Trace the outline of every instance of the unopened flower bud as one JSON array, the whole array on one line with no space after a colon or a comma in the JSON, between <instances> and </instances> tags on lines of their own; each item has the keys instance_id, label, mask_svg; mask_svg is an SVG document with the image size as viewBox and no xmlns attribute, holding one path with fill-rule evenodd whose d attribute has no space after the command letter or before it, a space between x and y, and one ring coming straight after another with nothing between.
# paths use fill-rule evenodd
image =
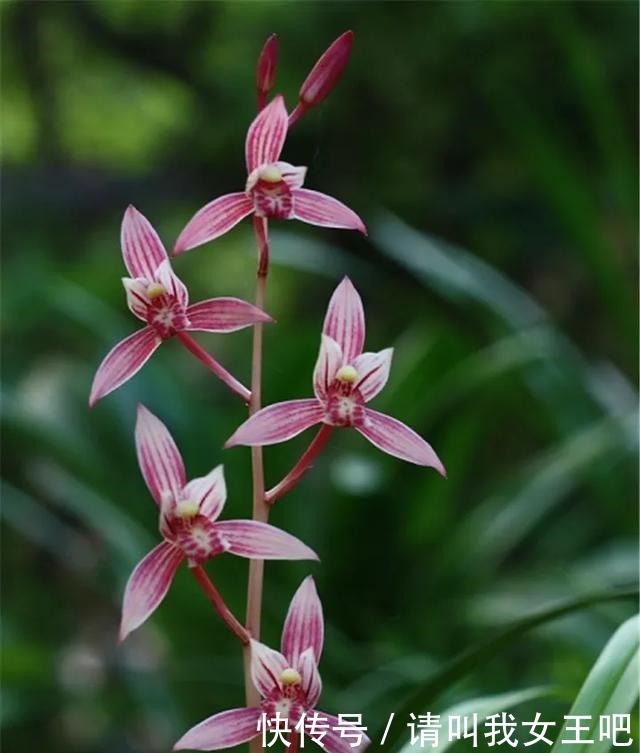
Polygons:
<instances>
[{"instance_id":1,"label":"unopened flower bud","mask_svg":"<svg viewBox=\"0 0 640 753\"><path fill-rule=\"evenodd\" d=\"M278 42L276 34L272 34L266 41L260 53L257 64L256 73L256 87L258 92L262 95L266 95L272 87L274 81L277 59L277 52Z\"/></svg>"},{"instance_id":2,"label":"unopened flower bud","mask_svg":"<svg viewBox=\"0 0 640 753\"><path fill-rule=\"evenodd\" d=\"M301 103L308 108L318 105L327 95L335 85L347 64L351 50L353 38L353 32L349 30L345 32L334 41L318 60L302 85L299 94Z\"/></svg>"}]
</instances>

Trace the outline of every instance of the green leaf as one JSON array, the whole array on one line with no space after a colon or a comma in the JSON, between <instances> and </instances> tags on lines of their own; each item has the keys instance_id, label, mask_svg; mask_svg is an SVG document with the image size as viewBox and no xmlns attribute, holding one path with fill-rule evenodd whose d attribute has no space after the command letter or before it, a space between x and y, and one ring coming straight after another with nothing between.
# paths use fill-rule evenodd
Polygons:
<instances>
[{"instance_id":1,"label":"green leaf","mask_svg":"<svg viewBox=\"0 0 640 753\"><path fill-rule=\"evenodd\" d=\"M613 589L562 602L515 621L488 639L466 650L450 661L420 684L395 713L395 717L389 729L384 746L379 743L383 733L382 729L372 736L372 744L368 753L373 753L377 746L382 750L388 751L394 749L405 729L403 725L411 712L418 713L427 708L446 690L472 671L486 662L515 640L534 628L568 614L600 604L621 599L638 598L638 592L635 588Z\"/></svg>"},{"instance_id":2,"label":"green leaf","mask_svg":"<svg viewBox=\"0 0 640 753\"><path fill-rule=\"evenodd\" d=\"M614 714L624 714L631 711L638 699L638 675L640 656L639 638L640 624L640 616L636 615L622 624L606 645L587 677L570 711L568 716L591 716L591 721L582 720L580 724L589 725L589 732L581 732L581 739L596 741L591 744L586 743L572 745L573 753L604 753L612 747L612 739L599 741L599 717ZM563 745L562 741L565 737L565 724L550 753L558 753ZM576 733L571 731L566 739L575 739Z\"/></svg>"}]
</instances>

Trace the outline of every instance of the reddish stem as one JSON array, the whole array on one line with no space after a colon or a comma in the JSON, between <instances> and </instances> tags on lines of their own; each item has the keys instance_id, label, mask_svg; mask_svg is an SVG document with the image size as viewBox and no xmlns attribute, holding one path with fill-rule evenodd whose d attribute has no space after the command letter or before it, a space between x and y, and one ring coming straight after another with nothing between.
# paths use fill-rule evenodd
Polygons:
<instances>
[{"instance_id":1,"label":"reddish stem","mask_svg":"<svg viewBox=\"0 0 640 753\"><path fill-rule=\"evenodd\" d=\"M211 371L237 396L246 403L249 403L251 398L251 392L221 365L194 340L184 332L177 332L176 336L183 345Z\"/></svg>"},{"instance_id":2,"label":"reddish stem","mask_svg":"<svg viewBox=\"0 0 640 753\"><path fill-rule=\"evenodd\" d=\"M257 89L257 111L260 112L264 108L266 101L266 92Z\"/></svg>"},{"instance_id":3,"label":"reddish stem","mask_svg":"<svg viewBox=\"0 0 640 753\"><path fill-rule=\"evenodd\" d=\"M201 566L190 568L192 574L212 604L214 608L226 626L244 645L248 645L251 637L249 633L236 618L229 609L225 603L222 597Z\"/></svg>"},{"instance_id":4,"label":"reddish stem","mask_svg":"<svg viewBox=\"0 0 640 753\"><path fill-rule=\"evenodd\" d=\"M309 109L307 105L300 100L294 109L289 116L288 123L288 128L291 128L305 113Z\"/></svg>"},{"instance_id":5,"label":"reddish stem","mask_svg":"<svg viewBox=\"0 0 640 753\"><path fill-rule=\"evenodd\" d=\"M311 466L312 462L326 443L332 431L332 427L328 425L323 424L305 451L296 464L286 476L275 486L265 493L265 500L267 504L271 505L287 493L295 486L302 476Z\"/></svg>"}]
</instances>

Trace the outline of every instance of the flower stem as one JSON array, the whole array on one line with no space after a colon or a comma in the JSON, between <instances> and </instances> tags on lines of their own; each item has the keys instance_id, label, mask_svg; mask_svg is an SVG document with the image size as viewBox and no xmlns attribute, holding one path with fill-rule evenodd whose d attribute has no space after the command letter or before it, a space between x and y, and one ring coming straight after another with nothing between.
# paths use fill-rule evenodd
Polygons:
<instances>
[{"instance_id":1,"label":"flower stem","mask_svg":"<svg viewBox=\"0 0 640 753\"><path fill-rule=\"evenodd\" d=\"M323 424L312 441L291 471L275 486L265 493L265 500L267 504L271 505L287 493L294 487L301 477L311 466L312 462L326 443L332 431L332 427L328 425Z\"/></svg>"},{"instance_id":2,"label":"flower stem","mask_svg":"<svg viewBox=\"0 0 640 753\"><path fill-rule=\"evenodd\" d=\"M251 392L221 365L194 340L184 332L177 332L176 336L183 345L225 384L232 392L246 403L249 403L251 399Z\"/></svg>"},{"instance_id":3,"label":"flower stem","mask_svg":"<svg viewBox=\"0 0 640 753\"><path fill-rule=\"evenodd\" d=\"M289 116L288 123L288 128L291 128L302 116L308 110L308 106L302 102L299 102Z\"/></svg>"},{"instance_id":4,"label":"flower stem","mask_svg":"<svg viewBox=\"0 0 640 753\"><path fill-rule=\"evenodd\" d=\"M248 645L250 637L248 632L236 618L226 605L222 597L201 566L197 566L189 569L194 577L212 604L214 608L224 623L228 628L244 645Z\"/></svg>"},{"instance_id":5,"label":"flower stem","mask_svg":"<svg viewBox=\"0 0 640 753\"><path fill-rule=\"evenodd\" d=\"M264 560L251 559L249 565L247 596L246 627L252 638L259 640L260 635L264 566ZM262 522L268 522L269 508L265 501L264 467L262 447L251 447L251 455L253 494L253 502L252 519ZM262 309L265 301L265 293L268 268L268 244L266 219L254 217L254 231L258 245L259 257L256 286L255 305ZM249 414L253 415L261 408L262 353L262 338L263 332L262 323L255 323L254 328L251 376L251 399L249 403ZM244 649L245 689L247 706L258 706L260 697L251 680L249 647ZM251 743L251 750L260 751L259 739L256 744Z\"/></svg>"}]
</instances>

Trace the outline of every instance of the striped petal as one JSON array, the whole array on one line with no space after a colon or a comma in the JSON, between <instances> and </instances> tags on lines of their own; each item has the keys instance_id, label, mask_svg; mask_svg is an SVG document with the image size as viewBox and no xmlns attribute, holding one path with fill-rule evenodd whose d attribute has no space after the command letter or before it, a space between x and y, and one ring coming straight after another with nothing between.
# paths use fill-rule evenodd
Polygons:
<instances>
[{"instance_id":1,"label":"striped petal","mask_svg":"<svg viewBox=\"0 0 640 753\"><path fill-rule=\"evenodd\" d=\"M244 192L238 192L221 196L202 207L189 221L180 234L174 246L173 253L178 254L210 241L226 233L244 218L253 212L253 203L249 200Z\"/></svg>"},{"instance_id":2,"label":"striped petal","mask_svg":"<svg viewBox=\"0 0 640 753\"><path fill-rule=\"evenodd\" d=\"M307 189L299 188L292 191L293 199L293 217L304 222L314 225L333 228L357 230L364 235L368 234L363 222L355 212L338 200L325 194Z\"/></svg>"},{"instance_id":3,"label":"striped petal","mask_svg":"<svg viewBox=\"0 0 640 753\"><path fill-rule=\"evenodd\" d=\"M295 436L311 426L321 422L324 416L324 409L317 399L304 399L283 402L271 405L257 412L241 425L225 444L226 448L238 445L269 445L287 440Z\"/></svg>"},{"instance_id":4,"label":"striped petal","mask_svg":"<svg viewBox=\"0 0 640 753\"><path fill-rule=\"evenodd\" d=\"M127 635L142 624L161 603L169 588L176 570L184 556L182 551L172 543L163 541L143 558L133 571L126 585L119 638L123 642Z\"/></svg>"},{"instance_id":5,"label":"striped petal","mask_svg":"<svg viewBox=\"0 0 640 753\"><path fill-rule=\"evenodd\" d=\"M175 443L165 425L153 414L140 403L137 410L137 418L135 430L135 437L138 460L143 477L155 501L161 508L166 506L167 501L174 502L180 498L182 490L186 482L183 460Z\"/></svg>"},{"instance_id":6,"label":"striped petal","mask_svg":"<svg viewBox=\"0 0 640 753\"><path fill-rule=\"evenodd\" d=\"M130 204L125 212L121 228L121 245L124 262L131 278L141 277L150 280L154 279L154 272L167 257L166 251L157 233L149 221Z\"/></svg>"},{"instance_id":7,"label":"striped petal","mask_svg":"<svg viewBox=\"0 0 640 753\"><path fill-rule=\"evenodd\" d=\"M333 382L337 372L343 364L344 359L341 348L333 338L323 334L321 337L321 345L317 361L315 366L313 375L314 393L319 400L323 400L326 396L329 388Z\"/></svg>"},{"instance_id":8,"label":"striped petal","mask_svg":"<svg viewBox=\"0 0 640 753\"><path fill-rule=\"evenodd\" d=\"M236 709L225 711L210 717L192 728L174 745L173 750L199 750L208 751L229 748L251 740L258 735L258 725L262 712L258 707Z\"/></svg>"},{"instance_id":9,"label":"striped petal","mask_svg":"<svg viewBox=\"0 0 640 753\"><path fill-rule=\"evenodd\" d=\"M432 467L438 471L441 475L446 476L446 472L442 463L431 446L414 431L398 420L389 416L367 408L364 425L354 427L374 445L388 454L418 465Z\"/></svg>"},{"instance_id":10,"label":"striped petal","mask_svg":"<svg viewBox=\"0 0 640 753\"><path fill-rule=\"evenodd\" d=\"M376 353L366 353L362 354L355 359L352 364L358 375L358 380L355 386L360 392L366 403L377 395L384 387L388 380L393 352L393 348L389 348Z\"/></svg>"},{"instance_id":11,"label":"striped petal","mask_svg":"<svg viewBox=\"0 0 640 753\"><path fill-rule=\"evenodd\" d=\"M308 649L312 649L316 664L320 661L322 651L324 634L324 624L322 606L318 596L313 577L309 575L298 588L290 604L283 628L281 647L282 652L290 662L293 667L297 666L301 655Z\"/></svg>"},{"instance_id":12,"label":"striped petal","mask_svg":"<svg viewBox=\"0 0 640 753\"><path fill-rule=\"evenodd\" d=\"M89 404L92 408L97 401L117 388L137 373L159 346L162 341L151 327L146 327L135 332L117 344L107 355L99 366L94 378L90 393Z\"/></svg>"},{"instance_id":13,"label":"striped petal","mask_svg":"<svg viewBox=\"0 0 640 753\"><path fill-rule=\"evenodd\" d=\"M235 555L254 559L273 560L318 560L316 553L297 538L288 533L268 524L251 520L232 520L215 523L215 530L222 538L226 551Z\"/></svg>"},{"instance_id":14,"label":"striped petal","mask_svg":"<svg viewBox=\"0 0 640 753\"><path fill-rule=\"evenodd\" d=\"M339 718L326 712L318 711L319 716L328 724L328 728L322 740L323 745L328 753L359 753L365 749L371 741L363 731L360 744L357 744L360 737L360 730L355 726L345 722L341 722ZM344 734L339 730L344 729ZM310 716L314 713L310 711Z\"/></svg>"},{"instance_id":15,"label":"striped petal","mask_svg":"<svg viewBox=\"0 0 640 753\"><path fill-rule=\"evenodd\" d=\"M207 518L212 522L218 518L225 504L227 493L223 466L219 465L205 476L189 481L183 490L181 499L192 500L198 504L199 513Z\"/></svg>"},{"instance_id":16,"label":"striped petal","mask_svg":"<svg viewBox=\"0 0 640 753\"><path fill-rule=\"evenodd\" d=\"M189 307L186 313L190 324L185 329L192 331L223 332L232 332L246 327L258 322L273 322L272 318L262 310L251 304L240 299L228 297L221 297L200 302Z\"/></svg>"},{"instance_id":17,"label":"striped petal","mask_svg":"<svg viewBox=\"0 0 640 753\"><path fill-rule=\"evenodd\" d=\"M121 280L125 289L126 298L128 307L135 316L143 321L147 322L148 298L146 292L150 282L144 278L137 278L135 279L124 277Z\"/></svg>"},{"instance_id":18,"label":"striped petal","mask_svg":"<svg viewBox=\"0 0 640 753\"><path fill-rule=\"evenodd\" d=\"M251 674L253 683L262 696L266 696L274 690L280 687L280 677L285 669L289 668L289 665L284 657L280 653L257 641L252 639L250 642L251 654Z\"/></svg>"},{"instance_id":19,"label":"striped petal","mask_svg":"<svg viewBox=\"0 0 640 753\"><path fill-rule=\"evenodd\" d=\"M300 656L295 666L296 666L301 678L301 685L305 693L307 706L314 706L321 694L322 688L322 684L313 649L307 648Z\"/></svg>"},{"instance_id":20,"label":"striped petal","mask_svg":"<svg viewBox=\"0 0 640 753\"><path fill-rule=\"evenodd\" d=\"M159 266L155 273L155 280L162 285L169 295L177 299L180 304L185 307L188 305L188 292L185 285L173 271L170 260L166 258Z\"/></svg>"},{"instance_id":21,"label":"striped petal","mask_svg":"<svg viewBox=\"0 0 640 753\"><path fill-rule=\"evenodd\" d=\"M349 278L345 276L334 292L329 303L323 326L323 333L334 339L340 345L346 363L351 363L362 352L365 336L365 322L363 306L360 296Z\"/></svg>"},{"instance_id":22,"label":"striped petal","mask_svg":"<svg viewBox=\"0 0 640 753\"><path fill-rule=\"evenodd\" d=\"M288 117L283 97L279 94L257 116L248 129L245 146L246 165L248 174L260 166L275 163L278 159L282 150L287 133Z\"/></svg>"}]
</instances>

